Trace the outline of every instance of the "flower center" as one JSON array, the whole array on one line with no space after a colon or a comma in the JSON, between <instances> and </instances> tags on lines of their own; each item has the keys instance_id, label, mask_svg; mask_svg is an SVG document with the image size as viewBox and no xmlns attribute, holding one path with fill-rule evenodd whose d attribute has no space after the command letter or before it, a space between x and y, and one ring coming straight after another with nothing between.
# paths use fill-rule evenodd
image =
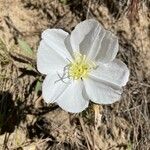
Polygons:
<instances>
[{"instance_id":1,"label":"flower center","mask_svg":"<svg viewBox=\"0 0 150 150\"><path fill-rule=\"evenodd\" d=\"M75 60L74 58L74 61L69 64L69 76L71 77L75 80L82 78L86 78L87 77L89 72L90 72L90 70L96 67L95 63L89 60L89 58L88 60L86 56L79 53L75 53L74 56Z\"/></svg>"}]
</instances>

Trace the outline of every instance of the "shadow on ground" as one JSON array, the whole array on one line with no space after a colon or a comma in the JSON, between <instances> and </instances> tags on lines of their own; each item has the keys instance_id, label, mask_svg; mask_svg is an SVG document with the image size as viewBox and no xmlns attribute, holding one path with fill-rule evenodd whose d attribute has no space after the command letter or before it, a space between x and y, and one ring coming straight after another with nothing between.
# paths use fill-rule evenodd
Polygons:
<instances>
[{"instance_id":1,"label":"shadow on ground","mask_svg":"<svg viewBox=\"0 0 150 150\"><path fill-rule=\"evenodd\" d=\"M12 94L11 94L7 91L3 92L0 92L0 134L4 134L5 132L10 133L12 133L14 130L16 125L18 125L20 121L19 120L17 111L17 107L15 106L13 101L12 98Z\"/></svg>"}]
</instances>

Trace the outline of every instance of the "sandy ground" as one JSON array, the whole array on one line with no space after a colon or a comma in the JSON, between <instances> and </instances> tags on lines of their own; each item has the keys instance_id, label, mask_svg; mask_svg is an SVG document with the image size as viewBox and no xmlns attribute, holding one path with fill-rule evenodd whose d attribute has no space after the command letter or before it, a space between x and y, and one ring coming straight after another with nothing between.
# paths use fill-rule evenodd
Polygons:
<instances>
[{"instance_id":1,"label":"sandy ground","mask_svg":"<svg viewBox=\"0 0 150 150\"><path fill-rule=\"evenodd\" d=\"M121 0L89 1L83 0L69 1L49 0L0 0L0 73L1 71L0 81L0 149L14 149L33 150L38 149L42 150L51 149L57 150L62 149L69 149L110 150L129 150L133 149L148 150L150 146L150 138L149 134L150 126L149 122L150 110L150 57L150 2L147 0L141 2L138 0ZM73 29L76 24L83 20L90 18L96 18L106 29L110 30L119 37L120 49L117 57L123 60L128 66L131 73L130 80L125 88L121 101L111 105L105 106L96 106L96 111L93 110L93 103L85 112L78 114L71 114L63 111L55 104L49 105L45 104L41 96L41 90L36 91L37 85L44 79L36 70L35 61L36 63L36 51L39 43L41 32L48 28L61 28L69 32ZM27 42L33 50L33 54L27 54L19 47L18 38Z\"/></svg>"}]
</instances>

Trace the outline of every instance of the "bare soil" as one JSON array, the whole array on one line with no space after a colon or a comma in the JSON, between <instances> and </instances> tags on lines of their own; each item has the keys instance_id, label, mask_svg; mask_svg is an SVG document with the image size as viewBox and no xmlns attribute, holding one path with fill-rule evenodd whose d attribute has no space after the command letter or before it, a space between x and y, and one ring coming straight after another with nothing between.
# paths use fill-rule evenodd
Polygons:
<instances>
[{"instance_id":1,"label":"bare soil","mask_svg":"<svg viewBox=\"0 0 150 150\"><path fill-rule=\"evenodd\" d=\"M87 150L149 150L150 146L150 59L150 4L149 0L101 0L77 0L73 1L67 0L0 0L0 150L50 150L48 149L57 150ZM61 28L69 32L74 28L76 24L83 20L89 18L96 18L106 29L110 30L119 37L120 49L117 57L126 63L130 70L130 80L124 90L121 101L111 105L95 105L91 103L90 107L85 111L79 114L71 114L64 111L55 104L46 105L41 96L41 91L37 84L43 81L44 77L36 71L36 53L40 38L41 32L48 28ZM18 38L27 42L33 50L33 54L25 53L23 49L19 47Z\"/></svg>"}]
</instances>

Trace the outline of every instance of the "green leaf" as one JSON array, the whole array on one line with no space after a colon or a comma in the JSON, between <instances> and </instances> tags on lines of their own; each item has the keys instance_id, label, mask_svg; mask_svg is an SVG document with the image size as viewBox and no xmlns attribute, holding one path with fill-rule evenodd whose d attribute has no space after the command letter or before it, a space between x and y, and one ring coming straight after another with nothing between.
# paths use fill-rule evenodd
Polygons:
<instances>
[{"instance_id":1,"label":"green leaf","mask_svg":"<svg viewBox=\"0 0 150 150\"><path fill-rule=\"evenodd\" d=\"M24 41L20 39L18 39L18 43L21 49L24 50L24 51L26 54L33 55L33 52L29 45Z\"/></svg>"},{"instance_id":2,"label":"green leaf","mask_svg":"<svg viewBox=\"0 0 150 150\"><path fill-rule=\"evenodd\" d=\"M58 0L61 2L59 3L66 4L68 3L68 0Z\"/></svg>"},{"instance_id":3,"label":"green leaf","mask_svg":"<svg viewBox=\"0 0 150 150\"><path fill-rule=\"evenodd\" d=\"M41 90L42 86L42 82L41 82L38 80L36 84L35 89L36 94Z\"/></svg>"},{"instance_id":4,"label":"green leaf","mask_svg":"<svg viewBox=\"0 0 150 150\"><path fill-rule=\"evenodd\" d=\"M132 144L129 140L129 142L127 146L127 150L132 150Z\"/></svg>"}]
</instances>

